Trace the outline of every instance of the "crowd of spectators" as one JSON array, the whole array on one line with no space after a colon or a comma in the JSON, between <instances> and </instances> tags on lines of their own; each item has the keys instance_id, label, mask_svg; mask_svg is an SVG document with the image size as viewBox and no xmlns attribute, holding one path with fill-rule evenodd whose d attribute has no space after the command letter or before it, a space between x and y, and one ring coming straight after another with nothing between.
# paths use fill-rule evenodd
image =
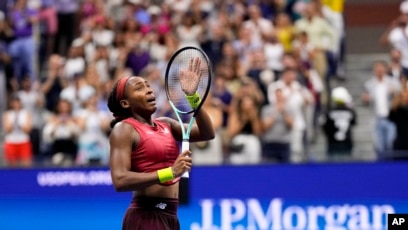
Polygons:
<instances>
[{"instance_id":1,"label":"crowd of spectators","mask_svg":"<svg viewBox=\"0 0 408 230\"><path fill-rule=\"evenodd\" d=\"M4 140L4 160L8 166L53 165L73 166L106 165L109 159L108 138L112 116L107 108L106 100L113 84L122 76L137 75L147 78L156 95L157 110L155 116L174 116L163 91L164 73L169 57L178 49L184 46L195 46L204 50L212 61L214 78L209 98L204 105L212 118L217 134L215 140L192 144L195 164L258 164L264 162L277 162L298 163L310 160L309 148L323 125L326 135L336 135L344 122L334 122L331 127L327 119L318 119L331 110L332 102L330 82L333 78L344 79L344 48L345 34L343 12L344 1L316 0L274 0L268 1L212 0L8 0L0 3L0 89L2 101ZM392 66L393 77L397 78L397 67L406 68L408 40L403 41L396 38L388 40L394 47L392 54L396 59ZM336 106L350 108L351 104L347 90L336 98ZM408 100L407 93L403 93L393 102L393 108L404 108ZM391 121L405 123L403 112L397 109L392 112ZM340 137L335 142L346 142L345 146L352 146L350 138ZM347 147L333 153L350 154L351 148ZM380 100L376 95L365 95L366 100ZM347 124L347 135L351 137L351 125ZM346 121L353 125L356 121L347 116Z\"/></svg>"},{"instance_id":2,"label":"crowd of spectators","mask_svg":"<svg viewBox=\"0 0 408 230\"><path fill-rule=\"evenodd\" d=\"M380 43L389 49L389 61L380 61L375 63L373 67L373 75L372 79L368 80L364 86L365 90L363 97L364 102L372 106L375 117L374 129L375 137L375 148L380 159L408 159L408 152L408 83L407 81L408 77L408 0L403 0L400 5L400 14L391 22L389 27L385 30L380 39Z\"/></svg>"}]
</instances>

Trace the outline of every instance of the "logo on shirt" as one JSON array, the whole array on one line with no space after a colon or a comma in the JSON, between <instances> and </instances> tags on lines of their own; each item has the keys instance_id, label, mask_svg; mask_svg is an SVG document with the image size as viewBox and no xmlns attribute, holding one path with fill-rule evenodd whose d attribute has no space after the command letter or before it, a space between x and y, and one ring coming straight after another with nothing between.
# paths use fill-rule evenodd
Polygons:
<instances>
[{"instance_id":1,"label":"logo on shirt","mask_svg":"<svg viewBox=\"0 0 408 230\"><path fill-rule=\"evenodd\" d=\"M167 204L163 203L160 203L155 206L155 207L163 210L166 208Z\"/></svg>"},{"instance_id":2,"label":"logo on shirt","mask_svg":"<svg viewBox=\"0 0 408 230\"><path fill-rule=\"evenodd\" d=\"M169 134L169 130L166 128L164 128L163 133L165 134Z\"/></svg>"}]
</instances>

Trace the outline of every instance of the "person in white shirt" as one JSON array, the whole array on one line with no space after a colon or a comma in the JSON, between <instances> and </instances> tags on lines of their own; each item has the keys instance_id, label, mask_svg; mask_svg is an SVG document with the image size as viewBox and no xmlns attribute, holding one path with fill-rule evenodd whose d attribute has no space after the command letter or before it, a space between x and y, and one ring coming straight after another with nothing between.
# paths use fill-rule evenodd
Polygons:
<instances>
[{"instance_id":1,"label":"person in white shirt","mask_svg":"<svg viewBox=\"0 0 408 230\"><path fill-rule=\"evenodd\" d=\"M280 80L272 83L268 86L268 100L270 104L274 104L276 100L275 93L276 89L281 89L283 97L284 97L288 107L292 111L293 119L293 124L291 136L291 141L290 146L291 150L290 161L294 163L298 163L305 160L306 154L304 140L306 133L307 123L305 115L305 110L309 104L314 103L313 98L309 90L300 84L297 80L298 73L291 69L287 69L283 71L283 72Z\"/></svg>"},{"instance_id":2,"label":"person in white shirt","mask_svg":"<svg viewBox=\"0 0 408 230\"><path fill-rule=\"evenodd\" d=\"M396 126L388 118L390 110L392 98L400 89L399 82L394 80L392 77L387 75L387 63L380 61L374 62L373 71L374 76L364 84L364 92L362 96L362 101L372 106L375 118L374 121L374 138L375 148L379 160L384 160L391 154L393 143L396 137Z\"/></svg>"},{"instance_id":3,"label":"person in white shirt","mask_svg":"<svg viewBox=\"0 0 408 230\"><path fill-rule=\"evenodd\" d=\"M247 9L248 14L249 18L248 20L244 21L243 26L244 27L250 30L251 35L251 39L253 43L261 43L263 39L261 38L264 36L268 35L272 32L274 28L272 23L271 21L267 19L262 17L261 11L258 5L254 4L251 4Z\"/></svg>"},{"instance_id":4,"label":"person in white shirt","mask_svg":"<svg viewBox=\"0 0 408 230\"><path fill-rule=\"evenodd\" d=\"M3 125L5 134L4 141L4 158L7 166L15 167L17 166L28 167L32 165L32 148L29 134L31 130L32 126L32 114L28 111L22 108L21 100L16 93L15 95L11 95L10 100L9 98L10 108L4 113L3 120Z\"/></svg>"},{"instance_id":5,"label":"person in white shirt","mask_svg":"<svg viewBox=\"0 0 408 230\"><path fill-rule=\"evenodd\" d=\"M388 28L382 35L380 39L381 44L385 46L388 45L392 48L397 49L401 52L401 56L400 63L401 64L403 73L408 76L408 14L401 14L397 19L393 21Z\"/></svg>"}]
</instances>

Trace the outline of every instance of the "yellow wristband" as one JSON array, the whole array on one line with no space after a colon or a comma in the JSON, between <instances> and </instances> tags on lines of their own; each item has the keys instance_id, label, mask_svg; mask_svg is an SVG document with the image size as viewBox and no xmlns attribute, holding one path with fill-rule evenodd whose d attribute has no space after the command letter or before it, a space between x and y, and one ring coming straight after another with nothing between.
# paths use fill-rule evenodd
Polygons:
<instances>
[{"instance_id":1,"label":"yellow wristband","mask_svg":"<svg viewBox=\"0 0 408 230\"><path fill-rule=\"evenodd\" d=\"M186 95L186 98L192 108L195 109L199 106L200 102L201 102L198 92L196 92L192 95Z\"/></svg>"},{"instance_id":2,"label":"yellow wristband","mask_svg":"<svg viewBox=\"0 0 408 230\"><path fill-rule=\"evenodd\" d=\"M166 168L158 170L157 171L158 176L160 183L163 183L171 180L175 178L174 177L173 171L171 167L167 167L169 168Z\"/></svg>"}]
</instances>

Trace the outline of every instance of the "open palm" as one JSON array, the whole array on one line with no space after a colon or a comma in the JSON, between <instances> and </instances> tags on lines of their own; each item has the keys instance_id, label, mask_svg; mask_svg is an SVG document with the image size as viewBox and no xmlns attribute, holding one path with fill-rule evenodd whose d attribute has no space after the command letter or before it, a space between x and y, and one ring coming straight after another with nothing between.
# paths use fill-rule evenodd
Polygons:
<instances>
[{"instance_id":1,"label":"open palm","mask_svg":"<svg viewBox=\"0 0 408 230\"><path fill-rule=\"evenodd\" d=\"M187 69L182 69L180 72L180 84L183 91L186 95L190 95L194 94L197 90L198 85L201 77L201 62L200 58L196 57L198 58L191 58Z\"/></svg>"}]
</instances>

